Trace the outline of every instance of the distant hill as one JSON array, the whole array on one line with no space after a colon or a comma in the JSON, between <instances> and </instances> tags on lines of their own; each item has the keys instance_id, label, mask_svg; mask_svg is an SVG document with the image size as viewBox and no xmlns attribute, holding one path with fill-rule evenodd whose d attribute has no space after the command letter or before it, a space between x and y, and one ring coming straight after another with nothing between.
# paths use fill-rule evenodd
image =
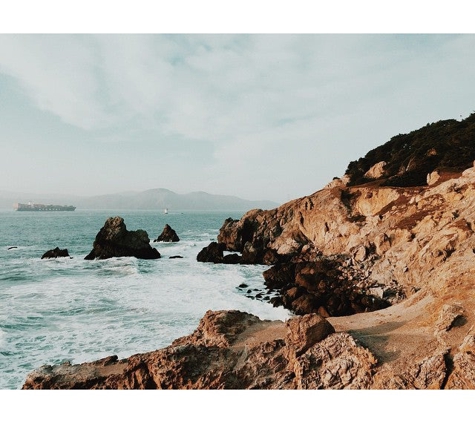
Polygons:
<instances>
[{"instance_id":1,"label":"distant hill","mask_svg":"<svg viewBox=\"0 0 475 422\"><path fill-rule=\"evenodd\" d=\"M178 194L172 191L165 189L152 189L141 192L130 192L118 194L97 196L82 199L78 201L78 207L90 209L133 209L154 210L167 208L171 210L248 210L253 208L272 209L280 205L270 201L250 201L235 196L217 195L201 192L195 192L184 194Z\"/></svg>"},{"instance_id":2,"label":"distant hill","mask_svg":"<svg viewBox=\"0 0 475 422\"><path fill-rule=\"evenodd\" d=\"M380 180L382 185L405 187L427 185L426 176L434 170L452 172L461 171L472 166L475 159L475 113L472 113L469 117L461 121L453 120L443 120L430 124L406 134L399 134L384 144L370 151L363 157L349 164L346 173L350 178L349 186L359 185L375 179L365 178L365 173L373 166L382 161L386 162L383 174L375 180Z\"/></svg>"},{"instance_id":3,"label":"distant hill","mask_svg":"<svg viewBox=\"0 0 475 422\"><path fill-rule=\"evenodd\" d=\"M152 210L162 210L166 208L173 210L200 210L205 211L218 210L229 211L233 210L240 211L245 211L256 208L265 209L274 209L280 204L270 201L252 201L233 196L211 194L203 192L195 192L184 194L179 194L166 189L153 189L140 192L127 192L97 196L85 197L62 195L41 195L7 192L0 192L0 208L12 208L15 202L36 202L48 204L52 203L60 205L73 205L80 209L105 209Z\"/></svg>"}]
</instances>

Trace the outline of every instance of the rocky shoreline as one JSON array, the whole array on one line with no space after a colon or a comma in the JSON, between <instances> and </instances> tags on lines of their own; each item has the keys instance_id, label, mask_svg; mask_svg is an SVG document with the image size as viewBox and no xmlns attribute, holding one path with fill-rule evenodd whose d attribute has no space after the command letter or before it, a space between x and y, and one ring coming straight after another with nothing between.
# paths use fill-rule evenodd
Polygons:
<instances>
[{"instance_id":1,"label":"rocky shoreline","mask_svg":"<svg viewBox=\"0 0 475 422\"><path fill-rule=\"evenodd\" d=\"M91 363L40 368L28 377L23 388L79 388L260 389L471 389L475 388L475 332L475 288L473 284L475 240L475 167L458 174L441 174L427 186L400 188L374 185L348 186L345 179L336 179L323 189L309 196L292 201L274 210L251 210L239 220L225 220L217 239L197 255L199 261L231 264L264 264L272 266L264 274L265 286L277 295L259 298L292 310L296 316L285 322L260 321L257 317L237 311L207 312L194 334L177 340L167 348L121 360L112 357ZM308 333L321 324L327 327L323 338Z\"/></svg>"}]
</instances>

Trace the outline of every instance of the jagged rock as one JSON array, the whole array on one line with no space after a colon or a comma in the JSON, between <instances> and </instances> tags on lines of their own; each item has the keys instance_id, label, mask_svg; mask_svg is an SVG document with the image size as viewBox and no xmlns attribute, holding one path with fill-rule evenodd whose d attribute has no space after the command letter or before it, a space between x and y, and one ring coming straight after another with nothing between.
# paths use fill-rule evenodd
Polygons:
<instances>
[{"instance_id":1,"label":"jagged rock","mask_svg":"<svg viewBox=\"0 0 475 422\"><path fill-rule=\"evenodd\" d=\"M202 262L223 263L224 254L225 246L223 243L213 242L208 246L203 248L197 255L197 261Z\"/></svg>"},{"instance_id":2,"label":"jagged rock","mask_svg":"<svg viewBox=\"0 0 475 422\"><path fill-rule=\"evenodd\" d=\"M276 265L263 273L265 284L268 288L279 291L282 297L282 302L277 302L298 315L310 313L317 313L323 316L335 316L350 315L358 312L373 311L386 308L391 304L380 294L374 294L369 286L365 289L357 285L357 281L365 284L364 280L366 276L359 270L349 269L343 265L347 262L344 258L330 258L321 257L314 261L294 262ZM378 292L383 289L379 287Z\"/></svg>"},{"instance_id":3,"label":"jagged rock","mask_svg":"<svg viewBox=\"0 0 475 422\"><path fill-rule=\"evenodd\" d=\"M42 255L41 259L46 259L62 257L70 257L70 256L67 249L61 249L58 247L55 248L46 252Z\"/></svg>"},{"instance_id":4,"label":"jagged rock","mask_svg":"<svg viewBox=\"0 0 475 422\"><path fill-rule=\"evenodd\" d=\"M46 365L29 374L22 388L29 389L254 389L369 388L371 375L376 359L368 350L358 345L352 337L345 333L331 334L331 325L314 316L304 317L288 324L290 334L286 335L286 325L279 321L263 321L253 315L238 311L207 311L193 334L176 340L168 347L152 352L134 355L126 359L118 360L116 355L93 362L76 365L67 363L54 366ZM305 336L302 340L297 339L299 333ZM294 353L297 346L299 354Z\"/></svg>"},{"instance_id":5,"label":"jagged rock","mask_svg":"<svg viewBox=\"0 0 475 422\"><path fill-rule=\"evenodd\" d=\"M179 242L179 238L176 232L167 224L166 224L162 232L157 238L154 242Z\"/></svg>"},{"instance_id":6,"label":"jagged rock","mask_svg":"<svg viewBox=\"0 0 475 422\"><path fill-rule=\"evenodd\" d=\"M329 335L335 332L334 327L324 318L316 314L307 314L307 315L290 319L286 324L287 328L286 343L287 346L295 351L296 357L304 353L312 346L316 343L321 341Z\"/></svg>"},{"instance_id":7,"label":"jagged rock","mask_svg":"<svg viewBox=\"0 0 475 422\"><path fill-rule=\"evenodd\" d=\"M86 260L99 259L106 259L116 257L131 256L142 259L155 259L160 258L160 254L156 249L151 247L149 238L147 232L143 230L128 231L122 217L111 217L106 220L104 225L97 234L94 242L92 251L85 257Z\"/></svg>"},{"instance_id":8,"label":"jagged rock","mask_svg":"<svg viewBox=\"0 0 475 422\"><path fill-rule=\"evenodd\" d=\"M440 312L439 317L436 323L435 330L436 335L450 330L455 322L457 320L464 316L464 310L462 306L455 304L445 304L442 308Z\"/></svg>"},{"instance_id":9,"label":"jagged rock","mask_svg":"<svg viewBox=\"0 0 475 422\"><path fill-rule=\"evenodd\" d=\"M458 351L453 358L453 366L454 368L447 380L446 388L451 389L466 389L475 390L475 336L471 335L467 335L460 346Z\"/></svg>"}]
</instances>

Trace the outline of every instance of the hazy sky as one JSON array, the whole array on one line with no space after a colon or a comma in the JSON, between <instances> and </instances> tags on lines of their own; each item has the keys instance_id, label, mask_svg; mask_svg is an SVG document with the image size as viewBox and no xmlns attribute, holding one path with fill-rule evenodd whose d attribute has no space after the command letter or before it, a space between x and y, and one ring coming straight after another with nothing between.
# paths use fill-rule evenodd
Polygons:
<instances>
[{"instance_id":1,"label":"hazy sky","mask_svg":"<svg viewBox=\"0 0 475 422\"><path fill-rule=\"evenodd\" d=\"M63 193L90 195L165 187L180 194L195 191L234 195L247 199L267 199L281 202L310 194L320 189L335 176L342 176L349 162L357 159L394 136L442 119L466 117L475 110L475 35L309 34L253 35L109 34L4 34L0 38L0 190L39 193Z\"/></svg>"}]
</instances>

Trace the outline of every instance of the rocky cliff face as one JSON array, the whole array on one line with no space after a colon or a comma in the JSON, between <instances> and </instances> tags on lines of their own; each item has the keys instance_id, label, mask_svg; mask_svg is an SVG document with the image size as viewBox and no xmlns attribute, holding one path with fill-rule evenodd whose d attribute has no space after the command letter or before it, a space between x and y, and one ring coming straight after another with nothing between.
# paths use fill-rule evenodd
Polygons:
<instances>
[{"instance_id":1,"label":"rocky cliff face","mask_svg":"<svg viewBox=\"0 0 475 422\"><path fill-rule=\"evenodd\" d=\"M333 300L347 301L351 295L360 295L359 304L348 305L356 312L375 309L368 305L379 301L379 309L399 302L422 290L440 296L442 290L457 285L473 270L475 239L473 235L475 216L475 168L470 168L459 174L441 174L436 182L429 186L405 188L383 187L376 185L349 187L340 179L335 180L322 190L306 197L295 200L269 211L251 210L239 220L227 220L222 227L217 240L224 250L240 252L242 263L276 264L277 271L270 270L266 277L267 286L279 289L283 300L279 303L300 313L317 312L325 316L349 315L351 311L340 313L330 312L331 304L320 300L319 291L332 289L338 293ZM346 299L340 292L350 286Z\"/></svg>"}]
</instances>

